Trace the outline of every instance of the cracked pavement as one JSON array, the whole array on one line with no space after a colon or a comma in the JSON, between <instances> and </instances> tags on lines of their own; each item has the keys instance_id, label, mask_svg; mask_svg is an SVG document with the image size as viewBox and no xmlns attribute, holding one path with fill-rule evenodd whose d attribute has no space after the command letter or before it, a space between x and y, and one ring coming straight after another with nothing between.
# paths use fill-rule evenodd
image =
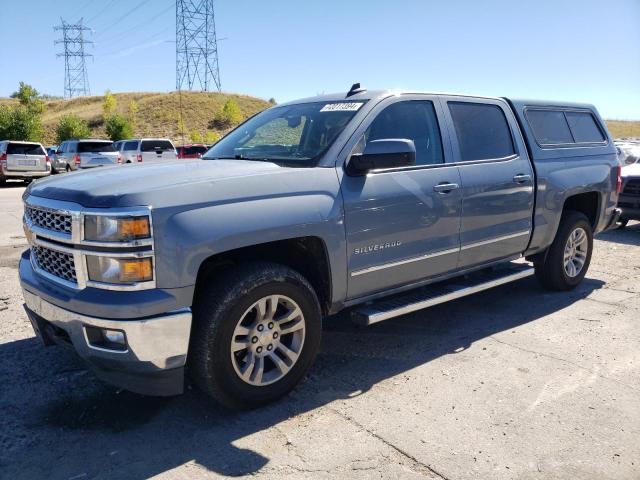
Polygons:
<instances>
[{"instance_id":1,"label":"cracked pavement","mask_svg":"<svg viewBox=\"0 0 640 480\"><path fill-rule=\"evenodd\" d=\"M20 221L22 187L15 185L0 190L0 471L0 478L105 479L254 477L259 478L423 478L457 480L477 478L508 479L640 479L640 223L598 236L588 277L574 292L546 293L532 278L366 328L351 324L346 313L326 320L319 358L304 382L288 398L251 412L228 412L190 387L183 396L166 399L139 396L107 386L96 379L71 352L59 347L44 348L38 343L23 311L16 266L25 244Z\"/></svg>"}]
</instances>

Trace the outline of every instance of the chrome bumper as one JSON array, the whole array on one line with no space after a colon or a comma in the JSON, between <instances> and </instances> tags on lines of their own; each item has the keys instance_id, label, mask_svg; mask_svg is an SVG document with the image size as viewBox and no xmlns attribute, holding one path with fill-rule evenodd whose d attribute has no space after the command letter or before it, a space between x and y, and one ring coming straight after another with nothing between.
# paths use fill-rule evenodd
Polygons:
<instances>
[{"instance_id":1,"label":"chrome bumper","mask_svg":"<svg viewBox=\"0 0 640 480\"><path fill-rule=\"evenodd\" d=\"M139 393L157 395L171 395L181 393L184 367L186 363L192 318L191 309L184 309L162 315L134 320L113 320L82 315L61 308L22 288L26 308L35 330L47 344L47 334L37 327L40 322L50 323L65 332L77 353L93 367L99 377L118 386ZM89 340L86 327L93 327L124 331L126 338L126 348L122 350L114 350L92 345Z\"/></svg>"},{"instance_id":2,"label":"chrome bumper","mask_svg":"<svg viewBox=\"0 0 640 480\"><path fill-rule=\"evenodd\" d=\"M10 170L2 169L0 173L4 177L9 179L14 178L40 178L48 176L51 174L51 170L41 171L22 171Z\"/></svg>"}]
</instances>

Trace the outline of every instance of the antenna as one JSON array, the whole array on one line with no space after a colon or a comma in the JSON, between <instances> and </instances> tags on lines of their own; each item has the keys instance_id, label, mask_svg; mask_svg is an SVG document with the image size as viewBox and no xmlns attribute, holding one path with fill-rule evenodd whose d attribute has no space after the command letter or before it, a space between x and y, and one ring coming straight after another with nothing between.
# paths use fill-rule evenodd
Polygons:
<instances>
[{"instance_id":1,"label":"antenna","mask_svg":"<svg viewBox=\"0 0 640 480\"><path fill-rule=\"evenodd\" d=\"M202 91L210 91L213 87L220 92L221 88L213 0L176 0L176 89L180 91L183 87L189 90L198 89Z\"/></svg>"},{"instance_id":2,"label":"antenna","mask_svg":"<svg viewBox=\"0 0 640 480\"><path fill-rule=\"evenodd\" d=\"M90 91L85 59L93 55L85 53L85 45L94 43L84 39L84 32L90 29L82 24L83 20L82 18L75 24L70 24L61 18L61 25L54 27L54 31L62 31L62 39L57 39L54 44L64 44L64 53L57 53L57 57L65 57L65 73L64 94L65 98L90 95Z\"/></svg>"}]
</instances>

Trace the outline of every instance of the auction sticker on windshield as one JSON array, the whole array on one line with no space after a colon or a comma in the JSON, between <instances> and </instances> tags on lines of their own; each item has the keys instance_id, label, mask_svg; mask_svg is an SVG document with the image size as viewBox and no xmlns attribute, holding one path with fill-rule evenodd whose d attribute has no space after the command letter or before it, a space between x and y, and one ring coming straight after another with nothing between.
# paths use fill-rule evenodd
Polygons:
<instances>
[{"instance_id":1,"label":"auction sticker on windshield","mask_svg":"<svg viewBox=\"0 0 640 480\"><path fill-rule=\"evenodd\" d=\"M356 111L364 104L361 102L343 102L339 103L328 104L324 105L320 111L321 112L347 111Z\"/></svg>"}]
</instances>

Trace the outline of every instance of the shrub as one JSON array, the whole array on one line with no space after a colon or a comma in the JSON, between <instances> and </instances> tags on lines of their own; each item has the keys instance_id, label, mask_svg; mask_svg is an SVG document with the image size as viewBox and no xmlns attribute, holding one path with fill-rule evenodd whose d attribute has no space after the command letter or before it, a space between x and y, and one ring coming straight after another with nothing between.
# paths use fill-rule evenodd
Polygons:
<instances>
[{"instance_id":1,"label":"shrub","mask_svg":"<svg viewBox=\"0 0 640 480\"><path fill-rule=\"evenodd\" d=\"M105 124L105 129L108 136L112 141L116 141L133 137L134 135L133 128L130 122L123 116L115 113L107 118Z\"/></svg>"},{"instance_id":2,"label":"shrub","mask_svg":"<svg viewBox=\"0 0 640 480\"><path fill-rule=\"evenodd\" d=\"M128 119L133 129L135 130L137 123L137 116L139 109L137 102L135 100L131 100L129 103L128 108Z\"/></svg>"},{"instance_id":3,"label":"shrub","mask_svg":"<svg viewBox=\"0 0 640 480\"><path fill-rule=\"evenodd\" d=\"M207 131L207 132L204 139L204 143L208 145L211 145L219 141L221 137L220 136L217 132L211 131Z\"/></svg>"},{"instance_id":4,"label":"shrub","mask_svg":"<svg viewBox=\"0 0 640 480\"><path fill-rule=\"evenodd\" d=\"M189 136L191 142L194 143L203 143L203 136L198 132L194 130L194 131L191 132Z\"/></svg>"},{"instance_id":5,"label":"shrub","mask_svg":"<svg viewBox=\"0 0 640 480\"><path fill-rule=\"evenodd\" d=\"M115 96L107 89L105 92L103 103L103 117L106 122L113 114L115 110L117 102Z\"/></svg>"},{"instance_id":6,"label":"shrub","mask_svg":"<svg viewBox=\"0 0 640 480\"><path fill-rule=\"evenodd\" d=\"M213 122L216 127L221 128L228 128L232 126L237 124L242 121L243 117L242 113L237 103L233 99L229 99L224 105L220 111L216 114Z\"/></svg>"},{"instance_id":7,"label":"shrub","mask_svg":"<svg viewBox=\"0 0 640 480\"><path fill-rule=\"evenodd\" d=\"M76 138L86 138L91 135L91 131L85 121L75 115L65 115L60 120L56 128L56 140L58 144L69 139Z\"/></svg>"}]
</instances>

